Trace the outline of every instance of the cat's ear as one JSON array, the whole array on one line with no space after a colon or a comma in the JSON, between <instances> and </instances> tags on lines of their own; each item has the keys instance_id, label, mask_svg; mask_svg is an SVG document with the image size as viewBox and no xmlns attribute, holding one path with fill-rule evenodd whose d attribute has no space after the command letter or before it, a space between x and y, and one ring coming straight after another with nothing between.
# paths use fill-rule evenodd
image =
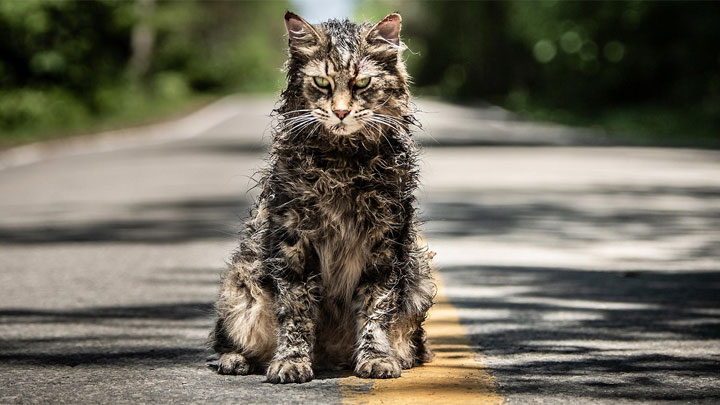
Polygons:
<instances>
[{"instance_id":1,"label":"cat's ear","mask_svg":"<svg viewBox=\"0 0 720 405\"><path fill-rule=\"evenodd\" d=\"M400 45L399 35L401 30L402 17L396 13L392 13L375 25L370 31L367 36L368 42L375 43L387 43L391 45L398 46Z\"/></svg>"},{"instance_id":2,"label":"cat's ear","mask_svg":"<svg viewBox=\"0 0 720 405\"><path fill-rule=\"evenodd\" d=\"M312 26L299 16L289 11L287 11L284 17L289 39L290 50L305 50L317 44L319 39L319 35Z\"/></svg>"}]
</instances>

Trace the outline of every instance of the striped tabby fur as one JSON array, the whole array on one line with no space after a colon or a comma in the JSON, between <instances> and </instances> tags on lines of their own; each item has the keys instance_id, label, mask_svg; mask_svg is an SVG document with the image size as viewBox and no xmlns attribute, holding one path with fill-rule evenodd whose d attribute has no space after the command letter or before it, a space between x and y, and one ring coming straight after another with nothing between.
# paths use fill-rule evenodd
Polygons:
<instances>
[{"instance_id":1,"label":"striped tabby fur","mask_svg":"<svg viewBox=\"0 0 720 405\"><path fill-rule=\"evenodd\" d=\"M422 325L433 299L435 286L432 280L426 250L418 244L414 193L418 183L417 148L408 128L415 122L409 102L408 77L401 55L403 45L399 39L401 16L393 13L374 26L335 20L312 26L289 11L285 17L289 38L289 58L286 64L288 85L282 94L268 163L260 181L261 192L245 228L243 238L224 277L217 305L217 323L210 337L210 346L220 354L219 374L244 374L264 368L268 381L278 383L304 382L313 379L313 369L353 367L357 376L371 378L400 377L401 370L431 359ZM369 77L369 85L359 86Z\"/></svg>"}]
</instances>

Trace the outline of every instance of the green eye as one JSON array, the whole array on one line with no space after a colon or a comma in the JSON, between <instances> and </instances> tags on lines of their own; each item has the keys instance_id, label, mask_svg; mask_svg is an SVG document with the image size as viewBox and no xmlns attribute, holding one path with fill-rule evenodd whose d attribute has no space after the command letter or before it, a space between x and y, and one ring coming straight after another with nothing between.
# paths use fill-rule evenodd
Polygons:
<instances>
[{"instance_id":1,"label":"green eye","mask_svg":"<svg viewBox=\"0 0 720 405\"><path fill-rule=\"evenodd\" d=\"M366 77L356 81L354 87L359 89L367 87L370 83L371 79L370 77Z\"/></svg>"},{"instance_id":2,"label":"green eye","mask_svg":"<svg viewBox=\"0 0 720 405\"><path fill-rule=\"evenodd\" d=\"M318 76L313 77L313 78L316 85L322 88L329 88L330 86L330 82L326 78Z\"/></svg>"}]
</instances>

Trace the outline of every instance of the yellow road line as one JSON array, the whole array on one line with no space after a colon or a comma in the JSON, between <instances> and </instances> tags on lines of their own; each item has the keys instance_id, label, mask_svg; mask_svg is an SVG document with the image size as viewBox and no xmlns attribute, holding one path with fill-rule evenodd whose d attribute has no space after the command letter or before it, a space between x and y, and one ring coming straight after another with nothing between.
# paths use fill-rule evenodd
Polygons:
<instances>
[{"instance_id":1,"label":"yellow road line","mask_svg":"<svg viewBox=\"0 0 720 405\"><path fill-rule=\"evenodd\" d=\"M344 404L423 404L427 403L440 404L462 403L475 404L500 404L504 399L494 390L495 380L478 360L469 340L466 327L460 324L457 309L448 301L441 278L437 273L438 293L425 325L431 347L435 352L435 357L431 363L403 371L402 376L396 379L386 379L368 380L355 377L349 377L339 380Z\"/></svg>"}]
</instances>

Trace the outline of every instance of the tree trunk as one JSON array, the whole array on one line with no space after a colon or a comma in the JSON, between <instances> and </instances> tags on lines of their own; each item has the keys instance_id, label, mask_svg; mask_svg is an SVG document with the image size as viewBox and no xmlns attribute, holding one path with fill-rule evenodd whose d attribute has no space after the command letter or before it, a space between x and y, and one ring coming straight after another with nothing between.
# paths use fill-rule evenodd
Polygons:
<instances>
[{"instance_id":1,"label":"tree trunk","mask_svg":"<svg viewBox=\"0 0 720 405\"><path fill-rule=\"evenodd\" d=\"M155 4L155 0L136 0L136 11L138 18L132 32L131 43L131 49L132 53L129 63L129 68L133 79L137 82L141 81L145 76L150 66L155 40L155 31L152 22L152 16L154 12Z\"/></svg>"}]
</instances>

